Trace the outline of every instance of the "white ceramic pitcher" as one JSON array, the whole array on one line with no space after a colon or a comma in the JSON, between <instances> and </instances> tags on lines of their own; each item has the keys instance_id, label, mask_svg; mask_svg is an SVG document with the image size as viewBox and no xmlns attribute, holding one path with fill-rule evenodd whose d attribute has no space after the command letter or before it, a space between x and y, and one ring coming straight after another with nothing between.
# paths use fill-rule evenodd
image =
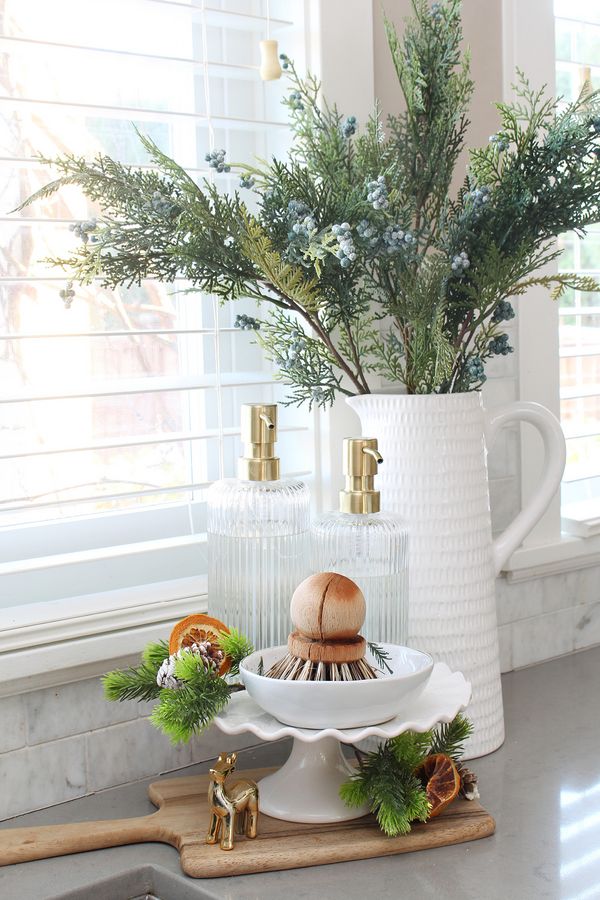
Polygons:
<instances>
[{"instance_id":1,"label":"white ceramic pitcher","mask_svg":"<svg viewBox=\"0 0 600 900\"><path fill-rule=\"evenodd\" d=\"M377 437L384 462L380 469L379 482L383 508L403 515L409 527L409 644L462 671L472 684L473 696L468 712L476 727L467 749L469 758L486 754L503 744L504 730L495 600L495 576L545 511L561 480L565 461L565 440L558 420L540 404L519 401L491 412L484 411L480 392L441 395L373 394L350 397L348 403L360 417L363 435ZM486 453L499 428L511 420L528 421L539 430L545 445L545 465L538 489L528 504L500 536L492 541Z\"/></svg>"}]
</instances>

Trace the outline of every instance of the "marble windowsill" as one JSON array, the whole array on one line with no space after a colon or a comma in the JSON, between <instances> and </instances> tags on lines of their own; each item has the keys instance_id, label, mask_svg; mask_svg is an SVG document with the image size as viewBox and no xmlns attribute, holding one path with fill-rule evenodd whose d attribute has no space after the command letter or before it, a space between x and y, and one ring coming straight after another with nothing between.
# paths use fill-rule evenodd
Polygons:
<instances>
[{"instance_id":1,"label":"marble windowsill","mask_svg":"<svg viewBox=\"0 0 600 900\"><path fill-rule=\"evenodd\" d=\"M507 732L505 745L493 754L470 765L479 775L483 803L497 819L497 835L482 841L403 856L283 872L213 880L182 880L177 853L171 847L154 844L117 848L0 869L0 896L22 900L49 900L71 891L71 897L94 896L95 900L112 900L114 887L101 888L101 880L153 866L166 889L170 872L185 889L185 897L279 899L283 896L320 896L332 900L362 900L365 896L396 897L401 883L403 896L443 898L447 900L489 900L592 897L600 882L600 856L597 831L600 818L600 785L598 691L600 680L600 647L508 674L503 679ZM1 827L147 814L153 809L145 795L147 780L12 820ZM241 767L281 762L288 748L283 744L244 751ZM206 764L185 771L190 773L206 770ZM92 895L86 892L90 884L97 885Z\"/></svg>"}]
</instances>

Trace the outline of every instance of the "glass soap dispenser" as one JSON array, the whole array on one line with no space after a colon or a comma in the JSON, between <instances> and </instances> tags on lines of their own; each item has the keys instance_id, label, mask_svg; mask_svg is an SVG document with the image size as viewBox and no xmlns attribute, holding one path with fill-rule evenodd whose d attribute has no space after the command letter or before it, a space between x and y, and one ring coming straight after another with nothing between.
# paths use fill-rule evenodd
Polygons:
<instances>
[{"instance_id":1,"label":"glass soap dispenser","mask_svg":"<svg viewBox=\"0 0 600 900\"><path fill-rule=\"evenodd\" d=\"M363 633L368 641L405 645L407 640L408 595L407 528L402 518L394 513L380 512L380 492L374 489L374 478L383 460L378 450L377 440L373 438L353 438L344 440L343 449L344 472L346 480L345 489L340 492L340 510L323 515L312 525L312 567L315 572L332 571L349 577L359 585L365 597L367 609Z\"/></svg>"},{"instance_id":2,"label":"glass soap dispenser","mask_svg":"<svg viewBox=\"0 0 600 900\"><path fill-rule=\"evenodd\" d=\"M301 480L280 478L280 459L274 454L277 435L277 404L244 404L241 409L241 433L245 454L239 461L239 477L218 481L208 490L208 584L209 612L248 637L256 649L285 644L290 630L290 599L296 587L310 573L309 562L310 527L309 490Z\"/></svg>"}]
</instances>

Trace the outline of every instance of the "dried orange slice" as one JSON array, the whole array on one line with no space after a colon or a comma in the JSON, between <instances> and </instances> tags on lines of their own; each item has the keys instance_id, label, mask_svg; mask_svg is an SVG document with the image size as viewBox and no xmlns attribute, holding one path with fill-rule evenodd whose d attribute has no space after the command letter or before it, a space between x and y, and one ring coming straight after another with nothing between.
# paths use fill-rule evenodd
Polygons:
<instances>
[{"instance_id":1,"label":"dried orange slice","mask_svg":"<svg viewBox=\"0 0 600 900\"><path fill-rule=\"evenodd\" d=\"M459 773L453 760L447 755L440 753L428 756L416 770L415 774L419 777L426 791L427 798L431 806L429 818L438 816L455 798L459 793L461 781Z\"/></svg>"},{"instance_id":2,"label":"dried orange slice","mask_svg":"<svg viewBox=\"0 0 600 900\"><path fill-rule=\"evenodd\" d=\"M169 643L169 654L174 654L184 648L190 648L195 644L210 642L211 646L209 655L214 656L219 650L219 638L221 632L229 633L229 628L219 620L203 614L192 614L178 622L174 627L171 633ZM220 663L218 671L220 675L224 675L229 669L231 665L231 659L225 655Z\"/></svg>"}]
</instances>

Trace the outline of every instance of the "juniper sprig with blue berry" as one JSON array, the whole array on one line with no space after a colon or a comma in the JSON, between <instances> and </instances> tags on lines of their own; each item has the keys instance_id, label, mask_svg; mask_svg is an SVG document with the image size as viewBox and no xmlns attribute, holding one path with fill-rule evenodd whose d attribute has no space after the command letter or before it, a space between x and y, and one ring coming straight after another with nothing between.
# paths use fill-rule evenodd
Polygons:
<instances>
[{"instance_id":1,"label":"juniper sprig with blue berry","mask_svg":"<svg viewBox=\"0 0 600 900\"><path fill-rule=\"evenodd\" d=\"M130 285L152 277L168 282L183 276L194 290L215 294L226 302L249 296L259 302L260 317L238 314L235 327L251 332L279 368L290 402L329 405L337 394L368 394L371 376L404 386L409 393L460 392L481 388L488 359L513 352L504 324L514 317L513 301L534 284L548 287L556 298L566 289L597 290L594 279L565 273L539 274L558 255L553 239L571 229L580 234L600 219L600 96L586 85L577 101L565 105L530 87L524 75L518 71L515 102L498 104L499 125L485 147L471 151L467 177L456 197L451 196L452 179L468 127L467 112L473 89L468 56L461 48L460 0L412 0L414 14L401 36L385 21L389 48L405 103L403 112L383 122L378 107L364 124L326 101L314 76L301 77L288 55L279 56L290 88L284 99L294 139L288 160L230 163L224 149L207 150L205 160L210 176L199 183L146 137L139 135L153 166L136 170L101 154L91 162L68 154L53 161L60 177L33 195L26 204L75 183L101 209L99 218L73 226L79 245L69 257L50 260L64 269L70 281L60 295L68 307L76 296L71 282L88 283L97 277L105 286ZM240 188L227 194L216 175L236 174ZM247 208L247 195L258 201L256 213Z\"/></svg>"}]
</instances>

